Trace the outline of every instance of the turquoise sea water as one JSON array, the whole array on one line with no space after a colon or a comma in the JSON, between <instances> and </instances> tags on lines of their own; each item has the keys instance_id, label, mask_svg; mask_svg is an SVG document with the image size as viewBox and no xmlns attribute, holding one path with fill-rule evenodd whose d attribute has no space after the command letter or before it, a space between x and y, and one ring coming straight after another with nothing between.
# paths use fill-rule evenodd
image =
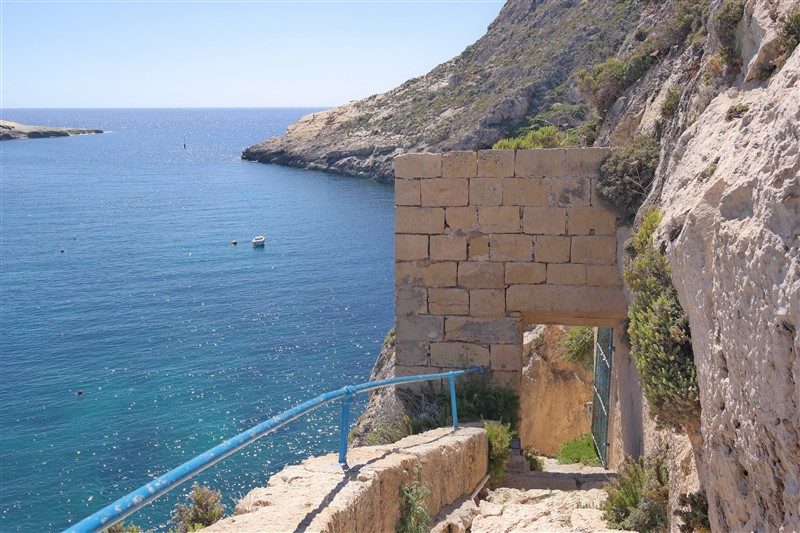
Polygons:
<instances>
[{"instance_id":1,"label":"turquoise sea water","mask_svg":"<svg viewBox=\"0 0 800 533\"><path fill-rule=\"evenodd\" d=\"M30 124L99 128L111 131L102 135L2 142L0 199L0 531L58 531L210 447L263 420L320 393L365 380L393 319L393 188L372 181L240 161L241 149L282 131L309 109L194 110L4 110L3 119ZM197 481L222 490L227 505L289 462L337 449L338 404L316 411L201 474ZM128 520L142 527L160 527L189 488L189 482ZM249 241L257 233L266 235L267 247L254 250Z\"/></svg>"}]
</instances>

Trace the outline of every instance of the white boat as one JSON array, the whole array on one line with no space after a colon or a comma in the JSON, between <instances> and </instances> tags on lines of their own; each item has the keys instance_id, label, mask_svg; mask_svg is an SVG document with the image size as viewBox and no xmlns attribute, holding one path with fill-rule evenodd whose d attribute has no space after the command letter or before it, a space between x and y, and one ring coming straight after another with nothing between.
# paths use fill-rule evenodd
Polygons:
<instances>
[{"instance_id":1,"label":"white boat","mask_svg":"<svg viewBox=\"0 0 800 533\"><path fill-rule=\"evenodd\" d=\"M263 247L265 244L265 238L262 234L253 238L252 241L253 246L258 247Z\"/></svg>"}]
</instances>

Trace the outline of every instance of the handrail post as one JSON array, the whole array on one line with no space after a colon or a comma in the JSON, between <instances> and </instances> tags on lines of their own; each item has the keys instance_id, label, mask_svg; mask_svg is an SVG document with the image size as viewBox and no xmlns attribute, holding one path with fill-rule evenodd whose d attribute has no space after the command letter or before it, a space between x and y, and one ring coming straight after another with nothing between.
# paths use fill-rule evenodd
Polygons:
<instances>
[{"instance_id":1,"label":"handrail post","mask_svg":"<svg viewBox=\"0 0 800 533\"><path fill-rule=\"evenodd\" d=\"M348 439L350 415L350 408L353 398L353 393L351 387L344 387L345 393L343 400L340 433L339 462L343 470L347 471L349 468L347 464L347 456Z\"/></svg>"},{"instance_id":2,"label":"handrail post","mask_svg":"<svg viewBox=\"0 0 800 533\"><path fill-rule=\"evenodd\" d=\"M449 384L450 394L453 425L454 430L458 430L458 421L456 401L455 386L455 377L451 374L448 379L449 379Z\"/></svg>"}]
</instances>

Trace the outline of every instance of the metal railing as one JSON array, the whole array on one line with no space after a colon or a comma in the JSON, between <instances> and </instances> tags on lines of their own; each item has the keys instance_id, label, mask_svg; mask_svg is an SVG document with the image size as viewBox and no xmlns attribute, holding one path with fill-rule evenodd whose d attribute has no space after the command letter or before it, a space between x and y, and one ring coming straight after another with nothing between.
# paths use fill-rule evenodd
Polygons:
<instances>
[{"instance_id":1,"label":"metal railing","mask_svg":"<svg viewBox=\"0 0 800 533\"><path fill-rule=\"evenodd\" d=\"M346 459L350 418L350 406L355 394L392 385L443 379L448 379L453 423L453 428L458 430L458 423L455 390L455 379L463 375L482 372L484 367L477 366L471 369L434 374L427 374L394 378L348 386L323 394L303 403L249 429L199 455L132 492L65 530L64 533L91 533L100 532L121 521L187 480L232 454L305 414L315 409L340 398L343 398L340 430L339 461L344 471L348 470Z\"/></svg>"}]
</instances>

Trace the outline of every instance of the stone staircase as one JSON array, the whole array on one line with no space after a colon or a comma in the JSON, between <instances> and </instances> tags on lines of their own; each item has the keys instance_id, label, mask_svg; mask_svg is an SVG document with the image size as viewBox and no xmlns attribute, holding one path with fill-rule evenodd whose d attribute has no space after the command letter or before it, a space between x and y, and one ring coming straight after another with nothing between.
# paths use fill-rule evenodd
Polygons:
<instances>
[{"instance_id":1,"label":"stone staircase","mask_svg":"<svg viewBox=\"0 0 800 533\"><path fill-rule=\"evenodd\" d=\"M606 470L601 467L588 467L581 465L559 465L554 459L544 458L544 472L532 472L528 470L527 463L516 450L508 466L508 473L502 487L483 491L477 503L470 499L462 500L444 509L434 521L433 533L467 533L539 532L610 533L620 531L611 529L602 518L600 506L607 496L601 487L616 476L616 472Z\"/></svg>"}]
</instances>

